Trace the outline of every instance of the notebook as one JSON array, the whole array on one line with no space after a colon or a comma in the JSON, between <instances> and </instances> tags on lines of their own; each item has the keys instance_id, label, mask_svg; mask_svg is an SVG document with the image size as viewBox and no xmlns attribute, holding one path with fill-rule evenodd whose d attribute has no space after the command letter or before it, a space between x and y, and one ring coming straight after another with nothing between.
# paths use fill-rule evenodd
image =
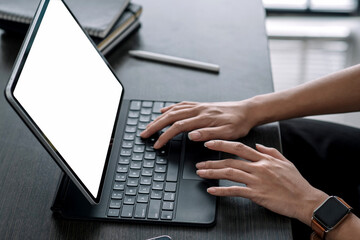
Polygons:
<instances>
[{"instance_id":1,"label":"notebook","mask_svg":"<svg viewBox=\"0 0 360 240\"><path fill-rule=\"evenodd\" d=\"M66 2L77 18L91 36L103 38L108 34L128 5L130 0L105 0L101 1L95 0L66 0ZM2 0L0 3L0 19L2 19L16 23L23 23L27 25L31 22L33 16L36 10L39 0Z\"/></svg>"},{"instance_id":2,"label":"notebook","mask_svg":"<svg viewBox=\"0 0 360 240\"><path fill-rule=\"evenodd\" d=\"M140 22L139 18L142 12L142 6L134 3L130 3L107 35L103 38L96 37L92 36L93 41L97 44L98 49L105 55L115 48L119 43L140 27ZM8 19L6 20L0 18L0 28L4 29L4 30L21 34L25 35L28 29L30 23L23 23Z\"/></svg>"},{"instance_id":3,"label":"notebook","mask_svg":"<svg viewBox=\"0 0 360 240\"><path fill-rule=\"evenodd\" d=\"M8 101L63 171L64 175L59 184L52 210L66 218L178 224L201 225L214 225L216 217L216 197L209 195L205 190L210 186L216 185L217 182L202 179L196 176L195 162L219 158L219 153L206 149L203 144L190 141L185 134L179 134L160 150L155 150L152 146L161 131L148 139L141 139L139 135L149 122L160 115L161 107L175 103L170 100L162 101L151 99L125 99L124 94L125 89L87 34L80 26L62 0L42 0L21 48L5 92ZM71 33L72 38L66 37Z\"/></svg>"}]
</instances>

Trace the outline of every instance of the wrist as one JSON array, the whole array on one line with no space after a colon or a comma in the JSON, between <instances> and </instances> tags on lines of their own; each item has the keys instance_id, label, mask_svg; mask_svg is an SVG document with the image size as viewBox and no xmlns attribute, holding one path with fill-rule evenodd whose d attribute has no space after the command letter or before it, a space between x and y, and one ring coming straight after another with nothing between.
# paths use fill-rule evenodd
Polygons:
<instances>
[{"instance_id":1,"label":"wrist","mask_svg":"<svg viewBox=\"0 0 360 240\"><path fill-rule=\"evenodd\" d=\"M307 225L311 227L311 222L313 214L313 213L329 196L329 195L315 188L311 188L313 189L306 191L306 195L302 198L299 201L299 205L297 208L298 210L296 215L295 218Z\"/></svg>"},{"instance_id":2,"label":"wrist","mask_svg":"<svg viewBox=\"0 0 360 240\"><path fill-rule=\"evenodd\" d=\"M250 116L252 116L253 126L261 125L267 123L273 122L278 120L276 114L276 107L277 105L272 102L273 100L271 96L273 96L270 94L266 94L262 95L258 95L246 100L248 105L249 111Z\"/></svg>"}]
</instances>

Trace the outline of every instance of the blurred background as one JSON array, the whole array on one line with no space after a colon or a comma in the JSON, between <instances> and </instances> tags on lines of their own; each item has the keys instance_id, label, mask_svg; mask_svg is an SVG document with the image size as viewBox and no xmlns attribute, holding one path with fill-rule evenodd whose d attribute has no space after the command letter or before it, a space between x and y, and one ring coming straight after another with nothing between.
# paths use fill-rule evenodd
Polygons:
<instances>
[{"instance_id":1,"label":"blurred background","mask_svg":"<svg viewBox=\"0 0 360 240\"><path fill-rule=\"evenodd\" d=\"M360 63L360 0L263 0L267 15L266 20L266 26L269 40L269 44L275 91L283 90L337 71L347 67ZM330 121L357 127L360 127L360 112L352 113L328 115L311 117L317 119Z\"/></svg>"}]
</instances>

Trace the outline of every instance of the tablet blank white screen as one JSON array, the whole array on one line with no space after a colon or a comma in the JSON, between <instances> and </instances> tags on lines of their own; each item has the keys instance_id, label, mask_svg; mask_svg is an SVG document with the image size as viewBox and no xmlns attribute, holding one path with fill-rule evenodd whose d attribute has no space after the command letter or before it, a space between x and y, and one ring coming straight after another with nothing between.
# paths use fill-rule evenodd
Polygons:
<instances>
[{"instance_id":1,"label":"tablet blank white screen","mask_svg":"<svg viewBox=\"0 0 360 240\"><path fill-rule=\"evenodd\" d=\"M98 194L105 162L110 141L122 92L122 88L118 81L60 0L51 0L48 6L14 91L14 96L27 112L55 148L95 198Z\"/></svg>"}]
</instances>

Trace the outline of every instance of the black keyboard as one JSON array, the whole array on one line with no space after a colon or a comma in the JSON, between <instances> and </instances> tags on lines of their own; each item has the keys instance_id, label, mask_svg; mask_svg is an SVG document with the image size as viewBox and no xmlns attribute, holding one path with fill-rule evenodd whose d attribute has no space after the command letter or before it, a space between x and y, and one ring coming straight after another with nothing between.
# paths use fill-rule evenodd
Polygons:
<instances>
[{"instance_id":1,"label":"black keyboard","mask_svg":"<svg viewBox=\"0 0 360 240\"><path fill-rule=\"evenodd\" d=\"M172 141L161 149L157 150L153 149L153 145L157 139L159 133L145 140L140 138L140 134L146 127L148 123L156 118L161 114L160 109L175 103L170 102L146 101L131 101L128 113L127 122L123 136L118 164L116 169L111 197L107 213L108 217L129 219L152 220L162 220L171 221L174 216L174 211L176 204L178 171L179 167L181 143L182 135L178 136Z\"/></svg>"}]
</instances>

